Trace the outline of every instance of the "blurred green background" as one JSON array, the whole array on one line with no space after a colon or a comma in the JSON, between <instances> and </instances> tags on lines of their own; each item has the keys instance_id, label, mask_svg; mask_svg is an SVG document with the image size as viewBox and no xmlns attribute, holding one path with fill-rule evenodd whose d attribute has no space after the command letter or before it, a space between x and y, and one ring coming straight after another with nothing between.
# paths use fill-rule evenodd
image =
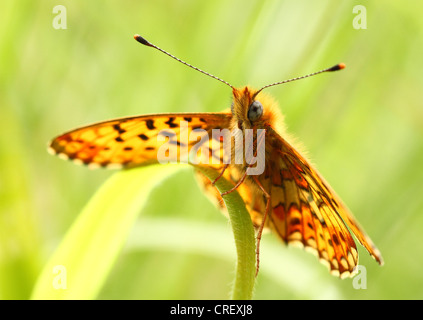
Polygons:
<instances>
[{"instance_id":1,"label":"blurred green background","mask_svg":"<svg viewBox=\"0 0 423 320\"><path fill-rule=\"evenodd\" d=\"M87 202L112 172L99 170L92 171L49 155L45 146L52 137L78 126L110 118L156 112L195 112L220 111L230 106L231 91L227 87L178 63L158 52L142 46L131 38L136 32L182 59L239 86L249 84L256 87L319 70L339 62L346 62L346 70L267 89L276 99L285 115L288 130L301 141L313 162L351 209L382 252L386 265L380 268L360 245L360 263L367 269L367 289L354 289L352 279L340 280L332 276L312 255L296 248L287 248L269 233L263 237L261 253L262 267L255 290L255 299L423 299L422 247L423 213L423 84L422 65L423 37L422 2L388 0L378 4L368 1L292 1L187 1L58 1L2 0L0 6L0 179L0 299L28 299L41 270ZM140 216L99 295L98 299L228 299L234 272L233 238L227 220L201 193L190 169L183 169L157 187ZM53 7L63 4L67 10L67 30L53 29ZM354 29L355 5L364 5L367 10L367 29Z\"/></svg>"}]
</instances>

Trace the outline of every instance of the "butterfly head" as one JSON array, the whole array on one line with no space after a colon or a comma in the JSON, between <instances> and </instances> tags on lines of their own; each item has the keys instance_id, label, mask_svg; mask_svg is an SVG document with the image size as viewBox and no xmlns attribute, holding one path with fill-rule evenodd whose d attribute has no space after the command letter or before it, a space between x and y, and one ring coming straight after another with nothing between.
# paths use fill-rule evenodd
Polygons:
<instances>
[{"instance_id":1,"label":"butterfly head","mask_svg":"<svg viewBox=\"0 0 423 320\"><path fill-rule=\"evenodd\" d=\"M240 130L256 128L257 129L263 129L267 126L280 127L282 120L282 116L276 103L270 96L246 86L239 89L233 87L233 102L231 108L234 123Z\"/></svg>"}]
</instances>

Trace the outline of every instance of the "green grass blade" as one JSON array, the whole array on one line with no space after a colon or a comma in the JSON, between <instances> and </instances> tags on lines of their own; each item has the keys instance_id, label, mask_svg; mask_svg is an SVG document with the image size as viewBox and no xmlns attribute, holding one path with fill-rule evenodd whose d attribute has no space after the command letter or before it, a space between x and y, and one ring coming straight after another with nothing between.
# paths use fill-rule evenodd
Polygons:
<instances>
[{"instance_id":1,"label":"green grass blade","mask_svg":"<svg viewBox=\"0 0 423 320\"><path fill-rule=\"evenodd\" d=\"M112 266L129 234L132 227L142 207L148 199L149 194L156 184L185 166L177 165L157 165L118 172L105 182L89 202L78 217L42 271L37 281L32 294L32 299L94 299L102 287Z\"/></svg>"},{"instance_id":2,"label":"green grass blade","mask_svg":"<svg viewBox=\"0 0 423 320\"><path fill-rule=\"evenodd\" d=\"M83 210L60 244L55 252L45 266L36 283L31 298L36 299L95 299L106 280L110 270L130 232L140 210L147 200L150 192L155 185L171 174L184 167L180 165L169 165L165 166L152 166L118 172L103 184ZM251 220L242 199L237 192L233 192L224 197L233 230L237 254L236 272L231 297L233 299L252 299L255 279L255 242L254 231ZM233 187L225 179L219 179L217 186L222 192ZM203 172L212 179L218 174L214 171L202 168Z\"/></svg>"}]
</instances>

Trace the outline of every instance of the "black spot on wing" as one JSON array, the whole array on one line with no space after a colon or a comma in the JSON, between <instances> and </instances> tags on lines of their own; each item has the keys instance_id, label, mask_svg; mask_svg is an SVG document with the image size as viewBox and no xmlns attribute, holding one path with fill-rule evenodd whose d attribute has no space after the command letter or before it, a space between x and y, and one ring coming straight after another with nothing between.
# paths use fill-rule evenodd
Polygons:
<instances>
[{"instance_id":1,"label":"black spot on wing","mask_svg":"<svg viewBox=\"0 0 423 320\"><path fill-rule=\"evenodd\" d=\"M174 123L175 117L169 117L169 120L164 123L166 124L171 128L179 127L179 125Z\"/></svg>"},{"instance_id":2,"label":"black spot on wing","mask_svg":"<svg viewBox=\"0 0 423 320\"><path fill-rule=\"evenodd\" d=\"M140 139L145 141L149 139L145 134L141 134L137 136L140 138Z\"/></svg>"},{"instance_id":3,"label":"black spot on wing","mask_svg":"<svg viewBox=\"0 0 423 320\"><path fill-rule=\"evenodd\" d=\"M126 132L126 130L121 128L119 124L114 124L116 125L113 125L114 130L118 131L119 134L121 134Z\"/></svg>"},{"instance_id":4,"label":"black spot on wing","mask_svg":"<svg viewBox=\"0 0 423 320\"><path fill-rule=\"evenodd\" d=\"M152 130L156 128L154 125L154 120L150 119L149 119L147 120L146 121L146 125L149 130Z\"/></svg>"}]
</instances>

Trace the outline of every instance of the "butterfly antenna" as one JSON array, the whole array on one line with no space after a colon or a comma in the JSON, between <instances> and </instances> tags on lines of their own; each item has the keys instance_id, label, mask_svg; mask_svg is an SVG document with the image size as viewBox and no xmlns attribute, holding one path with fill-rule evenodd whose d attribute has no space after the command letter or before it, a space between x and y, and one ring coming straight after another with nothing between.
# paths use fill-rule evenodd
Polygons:
<instances>
[{"instance_id":1,"label":"butterfly antenna","mask_svg":"<svg viewBox=\"0 0 423 320\"><path fill-rule=\"evenodd\" d=\"M263 87L255 93L254 97L260 92L264 89L270 87L277 85L295 81L298 80L306 78L322 73L327 72L331 72L341 70L345 68L347 66L343 63L339 63L339 64L333 66L329 68L328 68L312 73L302 76L286 80L267 85Z\"/></svg>"},{"instance_id":2,"label":"butterfly antenna","mask_svg":"<svg viewBox=\"0 0 423 320\"><path fill-rule=\"evenodd\" d=\"M204 74L213 78L227 85L233 89L234 88L231 84L224 80L217 77L194 66L188 63L187 63L162 49L151 43L144 38L137 34L133 36L135 40L142 44L156 49L172 58L185 65Z\"/></svg>"}]
</instances>

